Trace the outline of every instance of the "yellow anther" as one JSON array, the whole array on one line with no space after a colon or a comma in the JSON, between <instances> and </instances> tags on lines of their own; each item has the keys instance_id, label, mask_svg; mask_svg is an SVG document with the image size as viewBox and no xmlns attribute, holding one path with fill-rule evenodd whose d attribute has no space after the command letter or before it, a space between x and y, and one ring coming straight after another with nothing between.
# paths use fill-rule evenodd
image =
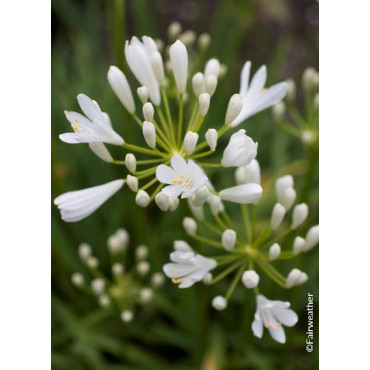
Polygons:
<instances>
[{"instance_id":1,"label":"yellow anther","mask_svg":"<svg viewBox=\"0 0 370 370\"><path fill-rule=\"evenodd\" d=\"M282 323L280 322L275 326L272 324L267 324L266 323L265 328L272 328L273 330L277 330L281 325L282 327Z\"/></svg>"},{"instance_id":2,"label":"yellow anther","mask_svg":"<svg viewBox=\"0 0 370 370\"><path fill-rule=\"evenodd\" d=\"M76 132L78 128L78 125L73 125L71 126L74 132Z\"/></svg>"},{"instance_id":3,"label":"yellow anther","mask_svg":"<svg viewBox=\"0 0 370 370\"><path fill-rule=\"evenodd\" d=\"M264 87L263 86L262 91L263 93L267 92L268 89Z\"/></svg>"},{"instance_id":4,"label":"yellow anther","mask_svg":"<svg viewBox=\"0 0 370 370\"><path fill-rule=\"evenodd\" d=\"M174 178L172 181L173 184L177 184L182 182L184 178L184 174L183 174L178 178Z\"/></svg>"},{"instance_id":5,"label":"yellow anther","mask_svg":"<svg viewBox=\"0 0 370 370\"><path fill-rule=\"evenodd\" d=\"M173 283L178 284L182 283L185 279L186 278L182 278L178 279L172 279L172 281Z\"/></svg>"},{"instance_id":6,"label":"yellow anther","mask_svg":"<svg viewBox=\"0 0 370 370\"><path fill-rule=\"evenodd\" d=\"M75 118L74 117L74 121L77 123L81 122L78 120L80 119Z\"/></svg>"}]
</instances>

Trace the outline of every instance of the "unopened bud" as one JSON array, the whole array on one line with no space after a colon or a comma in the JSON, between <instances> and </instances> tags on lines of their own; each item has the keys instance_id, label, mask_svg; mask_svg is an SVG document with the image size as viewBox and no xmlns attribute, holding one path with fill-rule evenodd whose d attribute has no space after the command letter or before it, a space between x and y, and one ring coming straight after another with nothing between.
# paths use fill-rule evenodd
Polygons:
<instances>
[{"instance_id":1,"label":"unopened bud","mask_svg":"<svg viewBox=\"0 0 370 370\"><path fill-rule=\"evenodd\" d=\"M147 258L149 253L148 248L148 247L144 245L140 245L136 248L135 253L136 257L138 260L142 260Z\"/></svg>"},{"instance_id":2,"label":"unopened bud","mask_svg":"<svg viewBox=\"0 0 370 370\"><path fill-rule=\"evenodd\" d=\"M201 93L199 97L199 107L200 113L203 117L207 114L210 104L210 95L207 93Z\"/></svg>"},{"instance_id":3,"label":"unopened bud","mask_svg":"<svg viewBox=\"0 0 370 370\"><path fill-rule=\"evenodd\" d=\"M148 206L150 202L150 198L147 192L143 190L139 190L137 193L135 200L137 205L144 208Z\"/></svg>"},{"instance_id":4,"label":"unopened bud","mask_svg":"<svg viewBox=\"0 0 370 370\"><path fill-rule=\"evenodd\" d=\"M161 87L165 85L165 79L163 62L161 54L157 51L150 55L150 60L151 66L157 81Z\"/></svg>"},{"instance_id":5,"label":"unopened bud","mask_svg":"<svg viewBox=\"0 0 370 370\"><path fill-rule=\"evenodd\" d=\"M192 79L192 85L194 94L197 98L201 95L199 94L205 93L205 81L203 73L199 72L195 74Z\"/></svg>"},{"instance_id":6,"label":"unopened bud","mask_svg":"<svg viewBox=\"0 0 370 370\"><path fill-rule=\"evenodd\" d=\"M191 211L194 217L198 220L204 220L204 207L202 206L195 206L192 199L190 198L188 198L188 204Z\"/></svg>"},{"instance_id":7,"label":"unopened bud","mask_svg":"<svg viewBox=\"0 0 370 370\"><path fill-rule=\"evenodd\" d=\"M220 67L220 71L219 78L223 78L226 75L228 68L225 64L221 64Z\"/></svg>"},{"instance_id":8,"label":"unopened bud","mask_svg":"<svg viewBox=\"0 0 370 370\"><path fill-rule=\"evenodd\" d=\"M153 122L154 112L154 108L152 104L153 103L148 102L143 105L143 114L145 121L149 122Z\"/></svg>"},{"instance_id":9,"label":"unopened bud","mask_svg":"<svg viewBox=\"0 0 370 370\"><path fill-rule=\"evenodd\" d=\"M211 273L207 273L203 278L202 280L204 284L209 285L213 279L213 275Z\"/></svg>"},{"instance_id":10,"label":"unopened bud","mask_svg":"<svg viewBox=\"0 0 370 370\"><path fill-rule=\"evenodd\" d=\"M303 203L296 205L293 210L293 218L291 228L294 229L298 228L306 219L308 215L309 211L307 204Z\"/></svg>"},{"instance_id":11,"label":"unopened bud","mask_svg":"<svg viewBox=\"0 0 370 370\"><path fill-rule=\"evenodd\" d=\"M124 270L124 266L120 263L114 263L112 266L112 271L113 275L118 276L123 274Z\"/></svg>"},{"instance_id":12,"label":"unopened bud","mask_svg":"<svg viewBox=\"0 0 370 370\"><path fill-rule=\"evenodd\" d=\"M155 273L151 276L151 285L156 288L162 286L165 280L163 274L159 272Z\"/></svg>"},{"instance_id":13,"label":"unopened bud","mask_svg":"<svg viewBox=\"0 0 370 370\"><path fill-rule=\"evenodd\" d=\"M258 274L253 270L248 270L244 272L242 277L242 281L246 288L251 289L251 288L255 288L259 283L260 278Z\"/></svg>"},{"instance_id":14,"label":"unopened bud","mask_svg":"<svg viewBox=\"0 0 370 370\"><path fill-rule=\"evenodd\" d=\"M75 285L77 287L82 287L84 284L84 276L80 273L73 273L71 276L71 280L74 286Z\"/></svg>"},{"instance_id":15,"label":"unopened bud","mask_svg":"<svg viewBox=\"0 0 370 370\"><path fill-rule=\"evenodd\" d=\"M219 212L223 211L224 208L220 197L216 195L212 194L210 195L209 201L211 212L214 216L217 216Z\"/></svg>"},{"instance_id":16,"label":"unopened bud","mask_svg":"<svg viewBox=\"0 0 370 370\"><path fill-rule=\"evenodd\" d=\"M212 97L216 89L218 80L217 79L213 74L211 74L205 78L205 88L207 93Z\"/></svg>"},{"instance_id":17,"label":"unopened bud","mask_svg":"<svg viewBox=\"0 0 370 370\"><path fill-rule=\"evenodd\" d=\"M287 87L287 91L286 98L288 102L292 102L295 100L296 96L296 85L293 79L288 79L287 81L286 79Z\"/></svg>"},{"instance_id":18,"label":"unopened bud","mask_svg":"<svg viewBox=\"0 0 370 370\"><path fill-rule=\"evenodd\" d=\"M284 207L279 203L276 203L273 209L271 219L271 229L273 230L277 230L281 224L284 218L286 211Z\"/></svg>"},{"instance_id":19,"label":"unopened bud","mask_svg":"<svg viewBox=\"0 0 370 370\"><path fill-rule=\"evenodd\" d=\"M235 231L231 229L228 229L223 232L221 241L223 246L226 251L231 251L234 247L236 242L236 238L237 236Z\"/></svg>"},{"instance_id":20,"label":"unopened bud","mask_svg":"<svg viewBox=\"0 0 370 370\"><path fill-rule=\"evenodd\" d=\"M204 33L200 35L198 39L198 44L199 48L201 51L205 51L209 46L210 45L211 39L210 35L208 33Z\"/></svg>"},{"instance_id":21,"label":"unopened bud","mask_svg":"<svg viewBox=\"0 0 370 370\"><path fill-rule=\"evenodd\" d=\"M259 164L257 160L253 159L250 164L246 165L247 166L238 167L235 172L235 179L237 184L239 185L249 183L253 183L260 184L261 182L261 173Z\"/></svg>"},{"instance_id":22,"label":"unopened bud","mask_svg":"<svg viewBox=\"0 0 370 370\"><path fill-rule=\"evenodd\" d=\"M149 96L149 92L147 87L146 86L142 86L137 89L137 93L142 104L145 104L148 100Z\"/></svg>"},{"instance_id":23,"label":"unopened bud","mask_svg":"<svg viewBox=\"0 0 370 370\"><path fill-rule=\"evenodd\" d=\"M315 90L319 85L319 73L312 67L307 67L303 73L302 78L302 85L305 90L310 91Z\"/></svg>"},{"instance_id":24,"label":"unopened bud","mask_svg":"<svg viewBox=\"0 0 370 370\"><path fill-rule=\"evenodd\" d=\"M294 186L294 180L292 175L284 175L276 180L275 184L275 188L278 200L281 204L280 199L284 193L287 188L293 188Z\"/></svg>"},{"instance_id":25,"label":"unopened bud","mask_svg":"<svg viewBox=\"0 0 370 370\"><path fill-rule=\"evenodd\" d=\"M215 151L217 145L218 135L217 130L215 129L208 129L205 135L205 138L207 143L212 151Z\"/></svg>"},{"instance_id":26,"label":"unopened bud","mask_svg":"<svg viewBox=\"0 0 370 370\"><path fill-rule=\"evenodd\" d=\"M150 148L155 148L156 144L156 132L154 124L152 122L144 121L143 126L143 135L145 140L147 144Z\"/></svg>"},{"instance_id":27,"label":"unopened bud","mask_svg":"<svg viewBox=\"0 0 370 370\"><path fill-rule=\"evenodd\" d=\"M308 230L308 231L306 235L306 240L305 245L303 251L306 252L310 250L316 246L318 244L319 240L319 225L317 225L312 227Z\"/></svg>"},{"instance_id":28,"label":"unopened bud","mask_svg":"<svg viewBox=\"0 0 370 370\"><path fill-rule=\"evenodd\" d=\"M296 236L293 243L293 252L296 256L297 255L303 251L304 247L306 242L305 239L299 236Z\"/></svg>"},{"instance_id":29,"label":"unopened bud","mask_svg":"<svg viewBox=\"0 0 370 370\"><path fill-rule=\"evenodd\" d=\"M193 250L189 244L186 241L182 240L175 240L173 244L173 246L174 250L179 251L187 252L190 251L190 252L193 251Z\"/></svg>"},{"instance_id":30,"label":"unopened bud","mask_svg":"<svg viewBox=\"0 0 370 370\"><path fill-rule=\"evenodd\" d=\"M184 148L187 155L191 155L196 147L199 136L197 133L190 131L188 131L185 136L184 141Z\"/></svg>"},{"instance_id":31,"label":"unopened bud","mask_svg":"<svg viewBox=\"0 0 370 370\"><path fill-rule=\"evenodd\" d=\"M96 257L92 256L91 256L87 258L85 262L87 267L90 269L96 269L99 265L99 261Z\"/></svg>"},{"instance_id":32,"label":"unopened bud","mask_svg":"<svg viewBox=\"0 0 370 370\"><path fill-rule=\"evenodd\" d=\"M243 100L240 94L235 94L230 98L226 114L225 121L225 125L228 125L232 123L237 117L241 111L243 106Z\"/></svg>"},{"instance_id":33,"label":"unopened bud","mask_svg":"<svg viewBox=\"0 0 370 370\"><path fill-rule=\"evenodd\" d=\"M287 288L291 288L295 286L304 284L308 279L308 278L307 274L298 269L294 268L288 275L286 281L286 286Z\"/></svg>"},{"instance_id":34,"label":"unopened bud","mask_svg":"<svg viewBox=\"0 0 370 370\"><path fill-rule=\"evenodd\" d=\"M91 288L94 294L99 295L103 293L105 288L105 284L104 280L100 278L96 278L91 281Z\"/></svg>"},{"instance_id":35,"label":"unopened bud","mask_svg":"<svg viewBox=\"0 0 370 370\"><path fill-rule=\"evenodd\" d=\"M176 210L179 204L179 200L178 198L170 197L169 198L169 211L173 212L174 211Z\"/></svg>"},{"instance_id":36,"label":"unopened bud","mask_svg":"<svg viewBox=\"0 0 370 370\"><path fill-rule=\"evenodd\" d=\"M126 311L121 312L121 315L120 316L122 321L127 323L132 321L133 319L133 315L132 311L128 310L124 310Z\"/></svg>"},{"instance_id":37,"label":"unopened bud","mask_svg":"<svg viewBox=\"0 0 370 370\"><path fill-rule=\"evenodd\" d=\"M213 308L219 311L220 311L224 310L227 306L227 301L224 297L220 296L215 296L217 297L213 298L212 303Z\"/></svg>"},{"instance_id":38,"label":"unopened bud","mask_svg":"<svg viewBox=\"0 0 370 370\"><path fill-rule=\"evenodd\" d=\"M185 217L183 220L183 226L185 230L188 235L193 236L196 234L197 228L197 224L195 220L194 219L189 217Z\"/></svg>"},{"instance_id":39,"label":"unopened bud","mask_svg":"<svg viewBox=\"0 0 370 370\"><path fill-rule=\"evenodd\" d=\"M138 178L134 176L128 175L127 174L126 181L126 182L128 186L133 192L137 192L138 190Z\"/></svg>"},{"instance_id":40,"label":"unopened bud","mask_svg":"<svg viewBox=\"0 0 370 370\"><path fill-rule=\"evenodd\" d=\"M280 256L281 252L281 248L279 244L278 243L274 243L269 249L269 255L270 261L275 260Z\"/></svg>"},{"instance_id":41,"label":"unopened bud","mask_svg":"<svg viewBox=\"0 0 370 370\"><path fill-rule=\"evenodd\" d=\"M131 153L127 153L125 159L125 164L127 169L132 173L134 173L136 170L136 159L135 155Z\"/></svg>"},{"instance_id":42,"label":"unopened bud","mask_svg":"<svg viewBox=\"0 0 370 370\"><path fill-rule=\"evenodd\" d=\"M89 143L89 147L96 156L102 160L108 163L112 163L114 159L113 158L108 150L104 144L105 143L97 142L95 143Z\"/></svg>"},{"instance_id":43,"label":"unopened bud","mask_svg":"<svg viewBox=\"0 0 370 370\"><path fill-rule=\"evenodd\" d=\"M136 268L138 273L142 276L146 275L149 272L150 266L149 262L145 261L142 261L138 263Z\"/></svg>"},{"instance_id":44,"label":"unopened bud","mask_svg":"<svg viewBox=\"0 0 370 370\"><path fill-rule=\"evenodd\" d=\"M280 202L284 207L287 211L291 208L296 198L296 191L292 188L287 188L283 194L282 198L281 198Z\"/></svg>"},{"instance_id":45,"label":"unopened bud","mask_svg":"<svg viewBox=\"0 0 370 370\"><path fill-rule=\"evenodd\" d=\"M218 60L214 58L211 58L206 64L204 73L205 77L210 76L208 75L213 75L217 78L218 78L220 71L220 64Z\"/></svg>"},{"instance_id":46,"label":"unopened bud","mask_svg":"<svg viewBox=\"0 0 370 370\"><path fill-rule=\"evenodd\" d=\"M286 107L284 102L282 101L280 101L272 107L272 112L274 120L278 122L284 120L286 111Z\"/></svg>"},{"instance_id":47,"label":"unopened bud","mask_svg":"<svg viewBox=\"0 0 370 370\"><path fill-rule=\"evenodd\" d=\"M149 288L145 288L141 290L140 295L140 299L141 303L145 304L150 302L152 299L153 295L153 291Z\"/></svg>"},{"instance_id":48,"label":"unopened bud","mask_svg":"<svg viewBox=\"0 0 370 370\"><path fill-rule=\"evenodd\" d=\"M179 39L187 46L189 46L193 44L196 38L196 36L195 32L191 30L188 30L186 31L180 35Z\"/></svg>"},{"instance_id":49,"label":"unopened bud","mask_svg":"<svg viewBox=\"0 0 370 370\"><path fill-rule=\"evenodd\" d=\"M103 294L105 295L101 295L98 300L99 304L101 307L105 307L109 306L109 305L111 302L110 298L108 297L110 296Z\"/></svg>"},{"instance_id":50,"label":"unopened bud","mask_svg":"<svg viewBox=\"0 0 370 370\"><path fill-rule=\"evenodd\" d=\"M86 243L81 243L78 248L78 253L81 260L84 261L89 257L91 256L92 252L90 245Z\"/></svg>"},{"instance_id":51,"label":"unopened bud","mask_svg":"<svg viewBox=\"0 0 370 370\"><path fill-rule=\"evenodd\" d=\"M201 206L208 200L210 192L209 191L208 187L206 185L202 187L202 188L195 192L194 196L192 198L192 203L195 205L193 206L199 207Z\"/></svg>"},{"instance_id":52,"label":"unopened bud","mask_svg":"<svg viewBox=\"0 0 370 370\"><path fill-rule=\"evenodd\" d=\"M180 23L176 21L176 22L171 23L168 28L168 36L170 40L173 40L177 38L181 32L182 30L181 24Z\"/></svg>"},{"instance_id":53,"label":"unopened bud","mask_svg":"<svg viewBox=\"0 0 370 370\"><path fill-rule=\"evenodd\" d=\"M163 211L168 211L169 207L169 197L164 194L165 193L159 192L155 197L155 202L159 208Z\"/></svg>"}]
</instances>

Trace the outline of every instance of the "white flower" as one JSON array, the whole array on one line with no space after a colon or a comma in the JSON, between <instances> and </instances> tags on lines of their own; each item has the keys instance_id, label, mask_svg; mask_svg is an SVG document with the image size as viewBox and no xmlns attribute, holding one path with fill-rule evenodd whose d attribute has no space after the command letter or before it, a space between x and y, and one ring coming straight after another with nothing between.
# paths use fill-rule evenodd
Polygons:
<instances>
[{"instance_id":1,"label":"white flower","mask_svg":"<svg viewBox=\"0 0 370 370\"><path fill-rule=\"evenodd\" d=\"M203 205L206 201L208 201L210 194L209 187L208 189L207 185L204 185L202 188L195 192L191 199L192 202L195 207L199 207Z\"/></svg>"},{"instance_id":2,"label":"white flower","mask_svg":"<svg viewBox=\"0 0 370 370\"><path fill-rule=\"evenodd\" d=\"M150 59L151 65L155 76L158 82L161 86L164 86L166 82L164 72L163 60L161 54L157 51L155 51L155 52L151 54Z\"/></svg>"},{"instance_id":3,"label":"white flower","mask_svg":"<svg viewBox=\"0 0 370 370\"><path fill-rule=\"evenodd\" d=\"M149 102L146 102L143 106L142 110L145 121L152 122L153 122L154 114L154 109L153 105Z\"/></svg>"},{"instance_id":4,"label":"white flower","mask_svg":"<svg viewBox=\"0 0 370 370\"><path fill-rule=\"evenodd\" d=\"M308 275L300 270L296 268L295 268L291 270L287 277L286 282L286 287L288 288L292 288L292 287L304 284L308 279Z\"/></svg>"},{"instance_id":5,"label":"white flower","mask_svg":"<svg viewBox=\"0 0 370 370\"><path fill-rule=\"evenodd\" d=\"M292 176L290 175L286 175L277 179L275 183L275 187L278 201L286 210L287 211L290 209L294 202L296 198L296 193L293 187L294 185L294 181Z\"/></svg>"},{"instance_id":6,"label":"white flower","mask_svg":"<svg viewBox=\"0 0 370 370\"><path fill-rule=\"evenodd\" d=\"M220 71L220 64L218 60L214 58L212 58L207 62L205 67L204 76L206 77L212 74L213 75L217 78L218 78Z\"/></svg>"},{"instance_id":7,"label":"white flower","mask_svg":"<svg viewBox=\"0 0 370 370\"><path fill-rule=\"evenodd\" d=\"M235 127L251 116L265 109L274 105L285 97L287 90L287 86L286 82L281 82L274 85L269 88L265 89L264 86L266 82L267 75L267 71L265 66L260 67L251 80L249 85L249 81L251 65L251 61L247 61L244 65L241 74L241 79L240 94L243 98L243 107L240 113L237 117L231 124L232 127Z\"/></svg>"},{"instance_id":8,"label":"white flower","mask_svg":"<svg viewBox=\"0 0 370 370\"><path fill-rule=\"evenodd\" d=\"M57 205L61 212L62 219L67 222L76 222L85 218L91 214L119 190L120 190L124 183L124 180L120 179L101 185L81 190L68 192L59 196L54 200L54 204Z\"/></svg>"},{"instance_id":9,"label":"white flower","mask_svg":"<svg viewBox=\"0 0 370 370\"><path fill-rule=\"evenodd\" d=\"M247 270L243 273L242 280L242 281L246 288L250 289L255 287L258 285L260 278L258 274L253 270Z\"/></svg>"},{"instance_id":10,"label":"white flower","mask_svg":"<svg viewBox=\"0 0 370 370\"><path fill-rule=\"evenodd\" d=\"M154 105L160 105L160 96L159 85L153 70L150 60L152 54L158 51L155 43L153 39L143 35L143 42L140 42L138 38L133 37L130 42L126 41L125 48L125 56L128 64L131 70L139 82L148 89L149 97Z\"/></svg>"},{"instance_id":11,"label":"white flower","mask_svg":"<svg viewBox=\"0 0 370 370\"><path fill-rule=\"evenodd\" d=\"M219 192L219 197L224 200L242 204L250 204L259 201L262 196L262 191L263 193L262 187L258 184L252 183L244 184L228 188L223 190Z\"/></svg>"},{"instance_id":12,"label":"white flower","mask_svg":"<svg viewBox=\"0 0 370 370\"><path fill-rule=\"evenodd\" d=\"M103 279L99 278L96 278L91 281L91 288L94 294L99 295L103 293L105 289L105 283Z\"/></svg>"},{"instance_id":13,"label":"white flower","mask_svg":"<svg viewBox=\"0 0 370 370\"><path fill-rule=\"evenodd\" d=\"M129 113L134 114L135 112L135 104L133 96L129 84L125 75L120 69L112 65L109 69L107 77L110 85L112 89L115 93L121 102Z\"/></svg>"},{"instance_id":14,"label":"white flower","mask_svg":"<svg viewBox=\"0 0 370 370\"><path fill-rule=\"evenodd\" d=\"M171 253L170 256L172 263L168 263L164 265L163 270L167 277L171 278L174 283L180 283L179 288L186 288L190 287L195 283L202 280L208 272L217 266L217 262L215 260L203 257L203 256L192 251L182 251L178 250Z\"/></svg>"},{"instance_id":15,"label":"white flower","mask_svg":"<svg viewBox=\"0 0 370 370\"><path fill-rule=\"evenodd\" d=\"M260 184L261 182L261 173L259 164L257 160L253 159L250 164L246 166L238 167L236 171L235 172L235 178L236 182L238 185L246 183L253 183Z\"/></svg>"},{"instance_id":16,"label":"white flower","mask_svg":"<svg viewBox=\"0 0 370 370\"><path fill-rule=\"evenodd\" d=\"M126 311L122 311L120 316L122 321L128 323L126 322L131 322L133 319L133 315L132 311L128 310L124 310Z\"/></svg>"},{"instance_id":17,"label":"white flower","mask_svg":"<svg viewBox=\"0 0 370 370\"><path fill-rule=\"evenodd\" d=\"M93 153L102 160L108 163L112 163L114 159L113 158L108 150L104 144L105 143L99 142L93 142L95 143L90 143L88 144Z\"/></svg>"},{"instance_id":18,"label":"white flower","mask_svg":"<svg viewBox=\"0 0 370 370\"><path fill-rule=\"evenodd\" d=\"M176 84L178 90L182 95L185 91L187 82L188 62L188 55L186 47L181 41L177 40L174 44L171 45L169 53L174 76Z\"/></svg>"},{"instance_id":19,"label":"white flower","mask_svg":"<svg viewBox=\"0 0 370 370\"><path fill-rule=\"evenodd\" d=\"M252 325L252 331L256 337L261 338L263 334L264 327L268 329L271 336L274 340L280 343L285 343L285 333L283 325L290 327L294 326L298 320L298 316L294 311L290 309L290 303L276 300L274 301L268 299L262 295L258 295L256 299L257 308Z\"/></svg>"},{"instance_id":20,"label":"white flower","mask_svg":"<svg viewBox=\"0 0 370 370\"><path fill-rule=\"evenodd\" d=\"M140 207L144 208L148 206L150 202L150 197L147 192L143 190L139 190L137 193L135 200L137 205L141 206Z\"/></svg>"},{"instance_id":21,"label":"white flower","mask_svg":"<svg viewBox=\"0 0 370 370\"><path fill-rule=\"evenodd\" d=\"M157 167L156 174L158 181L170 185L163 188L162 192L169 197L177 197L181 195L181 198L188 198L190 197L207 182L208 178L200 167L190 160L186 163L185 159L178 155L174 155L171 160L172 168L162 164Z\"/></svg>"},{"instance_id":22,"label":"white flower","mask_svg":"<svg viewBox=\"0 0 370 370\"><path fill-rule=\"evenodd\" d=\"M224 151L221 163L223 167L236 167L245 166L251 163L252 160L256 158L257 152L258 143L253 142L251 138L245 134L246 130L242 129L232 135L227 146Z\"/></svg>"},{"instance_id":23,"label":"white flower","mask_svg":"<svg viewBox=\"0 0 370 370\"><path fill-rule=\"evenodd\" d=\"M101 110L98 104L85 95L80 93L77 97L78 102L82 110L86 117L81 114L75 112L65 111L66 118L68 119L74 132L72 133L65 133L58 136L63 141L70 144L85 143L93 143L102 142L115 145L122 145L124 142L123 138L115 132Z\"/></svg>"}]
</instances>

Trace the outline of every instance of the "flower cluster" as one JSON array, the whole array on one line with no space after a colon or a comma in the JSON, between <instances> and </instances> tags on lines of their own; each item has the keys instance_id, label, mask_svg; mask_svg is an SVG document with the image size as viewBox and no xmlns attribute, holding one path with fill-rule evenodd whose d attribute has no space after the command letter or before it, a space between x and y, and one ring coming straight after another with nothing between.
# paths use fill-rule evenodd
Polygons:
<instances>
[{"instance_id":1,"label":"flower cluster","mask_svg":"<svg viewBox=\"0 0 370 370\"><path fill-rule=\"evenodd\" d=\"M99 260L93 255L91 246L86 243L79 244L78 253L81 261L86 267L92 279L88 282L82 273L76 272L72 274L71 279L73 285L85 292L96 297L99 305L104 308L114 307L120 314L122 321L127 322L132 321L134 308L138 304L147 305L152 299L154 290L142 281L149 275L150 265L147 260L148 254L148 248L144 245L137 246L135 250L136 260L136 264L131 270L127 271L124 265L124 259L126 250L129 243L129 233L124 229L119 229L107 239L107 245L111 258L111 270L110 274L105 274L99 267ZM158 272L151 275L150 281L150 285L155 288L160 287L164 282L164 277L162 273Z\"/></svg>"}]
</instances>

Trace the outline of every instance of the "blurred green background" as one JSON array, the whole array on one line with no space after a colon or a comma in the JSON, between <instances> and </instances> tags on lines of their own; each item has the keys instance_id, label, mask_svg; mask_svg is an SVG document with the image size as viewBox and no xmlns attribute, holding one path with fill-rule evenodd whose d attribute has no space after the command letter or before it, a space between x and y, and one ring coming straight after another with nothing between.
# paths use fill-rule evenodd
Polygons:
<instances>
[{"instance_id":1,"label":"blurred green background","mask_svg":"<svg viewBox=\"0 0 370 370\"><path fill-rule=\"evenodd\" d=\"M155 304L145 309L139 307L131 324L123 324L117 314L100 309L93 298L76 290L69 281L71 273L84 270L78 258L77 245L83 241L91 244L104 269L109 270L109 256L106 249L106 240L118 227L125 227L131 235L128 264L132 261L134 246L144 242L149 247L152 272L159 271L168 258L174 239L187 238L180 225L183 217L189 213L185 203L173 214L162 213L155 205L143 210L135 205L133 193L126 188L110 200L91 216L75 225L62 222L56 207L52 206L52 369L262 369L318 369L318 250L300 256L296 262L280 263L281 271L286 273L293 267L303 268L311 278L305 286L285 291L266 279L262 286L262 292L271 299L289 300L301 318L297 325L287 329L287 342L284 346L274 342L266 332L262 340L253 337L250 327L255 309L254 294L239 286L225 312L215 312L209 304L214 295L225 293L229 280L224 281L211 288L198 284L188 290L180 290L168 281L158 293ZM253 70L265 63L268 69L268 85L287 78L294 78L300 84L301 73L308 66L318 67L318 2L311 0L205 1L145 0L126 1L120 0L52 0L52 198L64 192L94 186L123 176L125 169L107 164L98 159L86 145L69 145L59 141L58 134L71 130L63 114L64 109L79 111L75 95L82 92L97 100L104 111L108 112L116 130L132 143L139 144L143 142L141 133L127 115L107 83L106 74L110 65L117 65L127 71L123 56L123 40L132 36L149 35L167 42L167 26L174 21L179 21L184 29L210 33L212 41L204 59L215 57L228 66L228 73L219 83L206 121L211 127L224 117L229 97L239 90L239 75L243 63L249 59L253 62ZM273 172L284 173L292 161L306 158L307 154L299 141L288 136L276 128L271 117L271 110L266 110L242 125L253 139L259 142L258 159L267 180ZM315 294L315 348L313 353L306 353L305 346L307 292ZM309 201L311 225L318 223L318 193L316 181L312 183ZM224 171L231 176L212 176L213 181L230 186L232 182L232 172ZM273 196L265 201L261 215L268 217L274 200ZM298 189L304 179L304 170L298 170L296 181ZM123 159L125 153L110 146L117 159ZM129 79L135 89L139 86L129 72Z\"/></svg>"}]
</instances>

